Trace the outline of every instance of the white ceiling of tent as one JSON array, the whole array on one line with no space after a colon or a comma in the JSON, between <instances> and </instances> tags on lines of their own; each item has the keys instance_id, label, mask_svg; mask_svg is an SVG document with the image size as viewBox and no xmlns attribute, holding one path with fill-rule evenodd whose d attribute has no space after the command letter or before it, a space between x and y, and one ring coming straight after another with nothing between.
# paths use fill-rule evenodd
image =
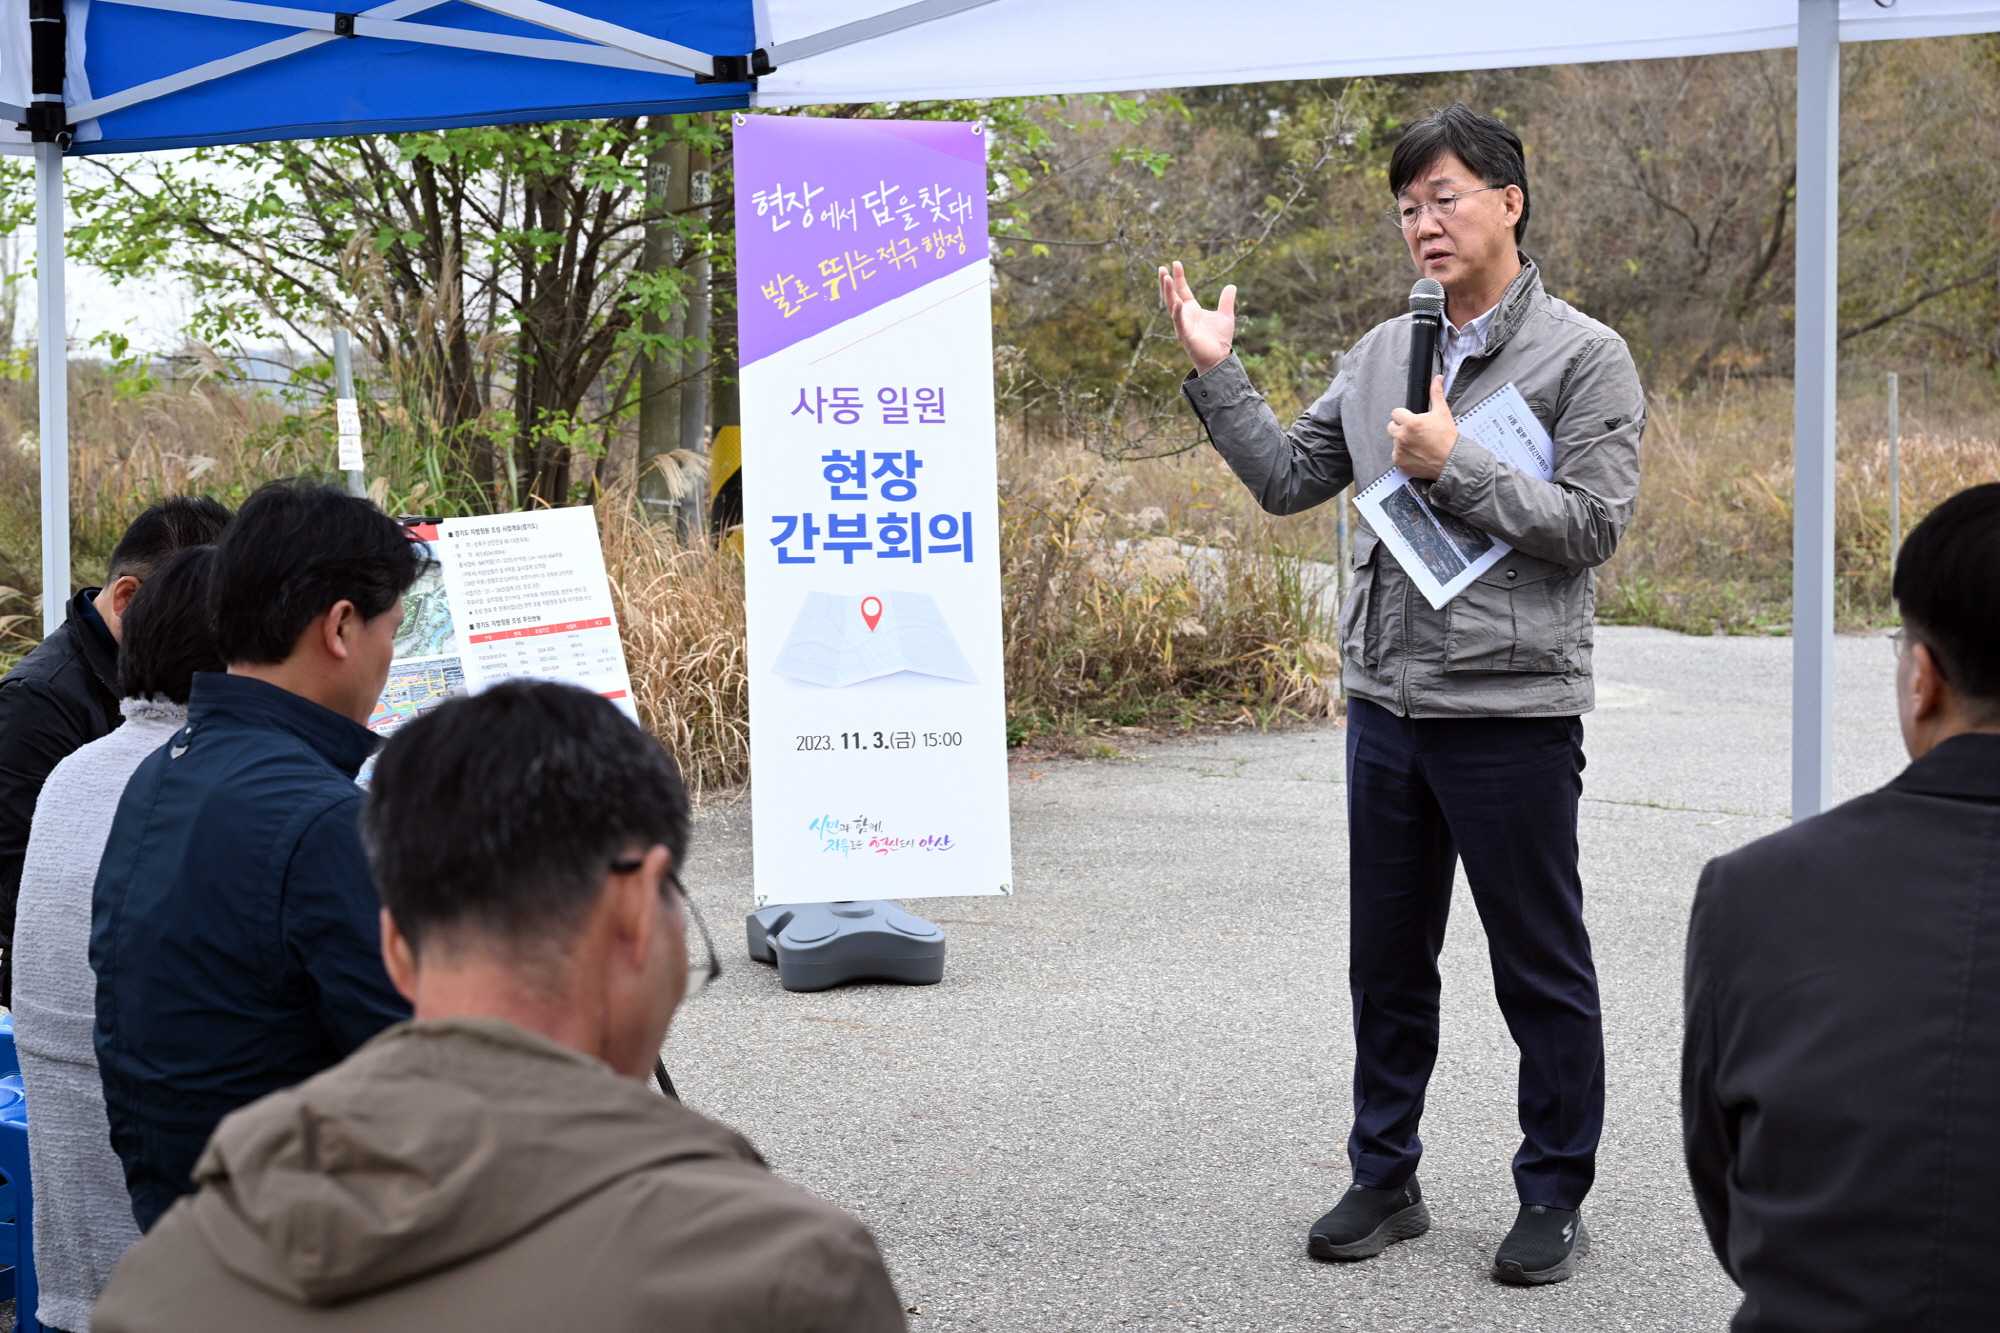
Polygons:
<instances>
[{"instance_id":1,"label":"white ceiling of tent","mask_svg":"<svg viewBox=\"0 0 2000 1333\"><path fill-rule=\"evenodd\" d=\"M1421 7L1369 0L993 0L987 4L795 62L762 79L754 101L767 106L1142 89L1258 81L1527 66L1780 48L1794 46L1798 0L1432 0ZM2000 30L2000 3L1982 0L1841 0L1843 41L1952 35ZM780 44L900 8L881 0L760 0L769 41Z\"/></svg>"}]
</instances>

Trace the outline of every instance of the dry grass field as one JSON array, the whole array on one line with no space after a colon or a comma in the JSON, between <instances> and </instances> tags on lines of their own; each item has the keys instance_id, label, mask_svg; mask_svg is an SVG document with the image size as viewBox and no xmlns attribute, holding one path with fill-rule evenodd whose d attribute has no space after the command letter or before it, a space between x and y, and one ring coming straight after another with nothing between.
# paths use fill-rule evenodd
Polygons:
<instances>
[{"instance_id":1,"label":"dry grass field","mask_svg":"<svg viewBox=\"0 0 2000 1333\"><path fill-rule=\"evenodd\" d=\"M1654 401L1645 440L1640 504L1620 551L1605 569L1599 600L1599 616L1614 623L1651 625L1694 633L1780 633L1790 624L1792 494L1791 385L1784 381L1721 382L1696 393ZM1895 623L1890 587L1889 475L1885 395L1880 377L1871 377L1843 392L1837 457L1836 614L1841 629L1858 630ZM1900 433L1902 525L1905 533L1937 503L1969 485L2000 479L2000 440L1990 379L1965 374L1939 378L1926 407L1921 378L1904 376Z\"/></svg>"},{"instance_id":2,"label":"dry grass field","mask_svg":"<svg viewBox=\"0 0 2000 1333\"><path fill-rule=\"evenodd\" d=\"M1028 438L1011 426L1002 431L1002 547L1011 740L1101 752L1126 730L1224 725L1261 728L1336 711L1338 660L1326 581L1338 548L1335 505L1283 520L1261 514L1210 450L1116 465L1065 442ZM1640 506L1622 549L1604 572L1599 611L1605 620L1703 633L1782 633L1790 618L1790 385L1738 380L1655 401L1647 435ZM332 427L201 377L125 394L100 369L77 363L72 407L75 576L84 585L101 578L109 549L131 514L159 495L193 488L235 503L266 478L331 468ZM747 674L744 660L741 556L680 543L669 529L643 522L628 492L614 486L599 495L600 522L641 717L680 758L697 790L732 787L747 778ZM1848 629L1890 624L1887 464L1879 380L1871 378L1843 396L1839 491L1839 617ZM1967 374L1933 386L1933 411L1913 380L1905 382L1902 443L1904 528L1956 489L2000 476L1991 382ZM33 384L0 381L0 657L18 657L38 635L38 452L32 424ZM421 512L430 485L415 466L375 479L374 496L395 512Z\"/></svg>"}]
</instances>

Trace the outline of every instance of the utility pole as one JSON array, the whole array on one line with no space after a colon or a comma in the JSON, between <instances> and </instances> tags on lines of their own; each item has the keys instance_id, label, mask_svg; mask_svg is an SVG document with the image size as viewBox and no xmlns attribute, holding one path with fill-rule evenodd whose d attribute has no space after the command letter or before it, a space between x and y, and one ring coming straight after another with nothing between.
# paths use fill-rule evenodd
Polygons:
<instances>
[{"instance_id":1,"label":"utility pole","mask_svg":"<svg viewBox=\"0 0 2000 1333\"><path fill-rule=\"evenodd\" d=\"M646 515L658 521L672 516L677 497L670 493L656 460L678 448L682 414L679 360L671 355L648 355L641 359L636 488ZM648 127L657 137L648 158L646 177L647 217L640 265L648 274L667 274L680 258L680 221L689 200L688 147L673 116L649 117ZM650 312L643 317L644 331L677 340L685 335L685 312L679 312L665 320Z\"/></svg>"},{"instance_id":2,"label":"utility pole","mask_svg":"<svg viewBox=\"0 0 2000 1333\"><path fill-rule=\"evenodd\" d=\"M692 377L682 386L680 401L679 445L688 454L705 457L709 454L708 414L710 357L708 347L711 326L712 276L708 248L703 244L689 261L690 286L684 335L694 344L685 368ZM713 196L709 154L705 149L687 146L688 205L706 205ZM706 479L691 486L682 499L681 530L684 539L691 545L706 528ZM701 113L698 122L705 130L712 123L713 113ZM704 218L704 232L712 229L712 219Z\"/></svg>"}]
</instances>

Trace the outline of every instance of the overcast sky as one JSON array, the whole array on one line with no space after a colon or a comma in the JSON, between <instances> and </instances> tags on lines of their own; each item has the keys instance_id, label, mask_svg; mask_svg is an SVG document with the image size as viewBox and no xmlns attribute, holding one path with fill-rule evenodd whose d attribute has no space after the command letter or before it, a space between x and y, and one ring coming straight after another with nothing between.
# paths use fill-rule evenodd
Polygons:
<instances>
[{"instance_id":1,"label":"overcast sky","mask_svg":"<svg viewBox=\"0 0 2000 1333\"><path fill-rule=\"evenodd\" d=\"M89 345L92 337L107 331L124 333L137 349L156 352L176 351L189 318L189 293L172 283L129 281L116 286L98 270L70 262L64 276L71 355L81 357L103 354ZM37 299L32 278L26 281L17 319L23 342L36 317Z\"/></svg>"}]
</instances>

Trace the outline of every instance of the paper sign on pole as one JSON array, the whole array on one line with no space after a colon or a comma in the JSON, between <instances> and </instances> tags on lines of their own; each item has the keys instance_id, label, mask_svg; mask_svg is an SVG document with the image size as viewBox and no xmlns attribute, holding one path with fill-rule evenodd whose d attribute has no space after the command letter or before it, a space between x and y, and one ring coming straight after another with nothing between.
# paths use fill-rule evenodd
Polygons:
<instances>
[{"instance_id":1,"label":"paper sign on pole","mask_svg":"<svg viewBox=\"0 0 2000 1333\"><path fill-rule=\"evenodd\" d=\"M582 506L471 518L454 518L411 528L412 537L425 543L437 562L404 597L405 618L397 636L389 678L368 725L383 736L454 694L474 692L515 675L566 681L600 693L637 721L592 507Z\"/></svg>"},{"instance_id":2,"label":"paper sign on pole","mask_svg":"<svg viewBox=\"0 0 2000 1333\"><path fill-rule=\"evenodd\" d=\"M738 116L734 123L744 506L756 905L1011 892L983 126L975 123Z\"/></svg>"},{"instance_id":3,"label":"paper sign on pole","mask_svg":"<svg viewBox=\"0 0 2000 1333\"><path fill-rule=\"evenodd\" d=\"M335 399L338 446L338 467L344 471L361 471L364 467L358 401L348 396Z\"/></svg>"}]
</instances>

